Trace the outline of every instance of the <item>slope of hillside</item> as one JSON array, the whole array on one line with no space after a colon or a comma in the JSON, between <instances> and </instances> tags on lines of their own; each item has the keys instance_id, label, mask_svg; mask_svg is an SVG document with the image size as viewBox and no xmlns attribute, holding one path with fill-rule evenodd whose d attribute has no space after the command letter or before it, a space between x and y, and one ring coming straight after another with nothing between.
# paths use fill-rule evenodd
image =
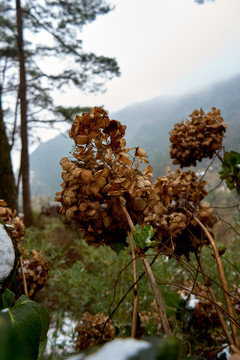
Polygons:
<instances>
[{"instance_id":1,"label":"slope of hillside","mask_svg":"<svg viewBox=\"0 0 240 360\"><path fill-rule=\"evenodd\" d=\"M187 118L193 110L202 108L207 113L213 106L221 109L222 116L229 125L225 142L226 149L230 149L240 151L240 74L239 76L208 88L203 91L193 94L188 94L180 96L161 96L139 103L133 104L115 113L110 114L110 118L118 120L127 125L127 130L126 134L127 146L140 146L146 150L150 156L150 161L155 170L155 175L160 175L164 173L165 166L171 162L168 154L169 142L169 137L168 133L172 128L174 123ZM47 195L53 198L56 191L59 191L61 180L61 168L59 164L60 159L65 156L69 156L73 148L73 141L60 135L55 138L40 145L30 156L31 170L33 175L32 182L32 195Z\"/></svg>"},{"instance_id":2,"label":"slope of hillside","mask_svg":"<svg viewBox=\"0 0 240 360\"><path fill-rule=\"evenodd\" d=\"M204 111L209 111L213 106L221 109L222 116L229 125L228 134L231 144L235 133L240 134L240 75L232 79L210 87L203 91L193 94L188 94L180 96L160 96L144 102L131 105L113 114L116 119L124 123L128 126L127 131L127 138L129 145L140 144L152 155L158 153L161 149L169 146L168 133L172 128L174 123L184 119L195 109L203 108Z\"/></svg>"},{"instance_id":3,"label":"slope of hillside","mask_svg":"<svg viewBox=\"0 0 240 360\"><path fill-rule=\"evenodd\" d=\"M61 176L61 170L60 161L63 157L67 156L71 156L71 152L73 151L73 142L67 135L65 136L61 134L54 138L50 140L39 145L39 146L30 156L31 180L31 191L32 195L44 195L49 196L53 199L57 191L60 191L60 185L62 181Z\"/></svg>"}]
</instances>

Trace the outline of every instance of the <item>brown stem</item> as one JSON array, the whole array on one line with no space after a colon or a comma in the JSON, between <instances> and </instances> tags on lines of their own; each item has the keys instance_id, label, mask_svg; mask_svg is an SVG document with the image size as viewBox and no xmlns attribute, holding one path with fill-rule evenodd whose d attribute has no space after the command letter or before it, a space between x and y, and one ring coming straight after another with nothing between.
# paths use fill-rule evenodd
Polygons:
<instances>
[{"instance_id":1,"label":"brown stem","mask_svg":"<svg viewBox=\"0 0 240 360\"><path fill-rule=\"evenodd\" d=\"M224 318L222 314L217 306L215 306L221 325L229 342L230 345L234 345L234 342L229 332L226 324L224 320ZM217 303L213 289L209 286L207 286L208 282L208 279L204 272L199 256L196 253L195 255L200 268L206 285L209 291L213 304Z\"/></svg>"},{"instance_id":2,"label":"brown stem","mask_svg":"<svg viewBox=\"0 0 240 360\"><path fill-rule=\"evenodd\" d=\"M24 291L25 295L28 296L28 292L26 280L25 274L23 266L23 262L21 254L19 257L21 269L23 279Z\"/></svg>"},{"instance_id":3,"label":"brown stem","mask_svg":"<svg viewBox=\"0 0 240 360\"><path fill-rule=\"evenodd\" d=\"M152 288L153 292L159 311L161 322L163 329L167 336L172 336L172 332L168 321L165 309L165 307L161 294L157 285L156 280L152 271L151 267L148 262L145 256L145 254L142 254L141 257L145 270ZM121 203L121 206L124 213L128 222L131 232L134 228L134 226L131 218L125 206Z\"/></svg>"},{"instance_id":4,"label":"brown stem","mask_svg":"<svg viewBox=\"0 0 240 360\"><path fill-rule=\"evenodd\" d=\"M135 284L133 290L134 297L133 298L133 311L132 322L131 337L134 338L136 337L137 317L137 306L138 302L137 287L137 279L136 260L135 252L134 248L132 238L129 232L127 232L131 248L132 255L133 261L133 272L134 282ZM121 206L123 211L126 216L131 230L135 227L134 226L131 219L129 214L127 211L126 207L121 203Z\"/></svg>"},{"instance_id":5,"label":"brown stem","mask_svg":"<svg viewBox=\"0 0 240 360\"><path fill-rule=\"evenodd\" d=\"M200 220L194 215L193 216L195 220L200 226L205 233L213 249L217 265L220 278L224 292L225 299L228 312L231 317L235 319L231 301L229 296L229 292L228 285L225 274L222 262L218 249L212 236L208 230ZM240 347L238 333L237 328L234 323L231 320L230 322L231 327L234 343L238 349Z\"/></svg>"},{"instance_id":6,"label":"brown stem","mask_svg":"<svg viewBox=\"0 0 240 360\"><path fill-rule=\"evenodd\" d=\"M131 235L129 232L127 232L131 248L132 255L133 261L133 275L135 286L134 284L133 295L134 293L133 302L133 311L132 322L131 337L134 338L136 337L137 318L137 309L138 303L137 284L137 276L136 259L135 252Z\"/></svg>"},{"instance_id":7,"label":"brown stem","mask_svg":"<svg viewBox=\"0 0 240 360\"><path fill-rule=\"evenodd\" d=\"M141 259L142 261L147 275L152 288L157 305L159 311L161 322L163 329L167 336L171 336L173 335L168 321L165 309L165 307L161 294L157 285L156 280L153 274L151 267L148 262L144 254L143 256L142 254Z\"/></svg>"}]
</instances>

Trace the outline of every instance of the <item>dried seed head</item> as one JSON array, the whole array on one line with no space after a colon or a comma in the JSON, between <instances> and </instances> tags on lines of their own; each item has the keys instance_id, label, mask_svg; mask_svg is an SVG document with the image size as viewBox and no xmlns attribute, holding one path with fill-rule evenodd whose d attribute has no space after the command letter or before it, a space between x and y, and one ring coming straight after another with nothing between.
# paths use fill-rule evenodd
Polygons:
<instances>
[{"instance_id":1,"label":"dried seed head","mask_svg":"<svg viewBox=\"0 0 240 360\"><path fill-rule=\"evenodd\" d=\"M206 115L202 109L200 111L196 110L190 115L191 121L187 120L181 122L174 125L174 129L170 131L170 140L171 144L170 149L170 155L174 164L180 164L181 167L190 166L196 166L196 162L208 157L212 158L216 150L222 150L222 143L227 126L220 114L220 110L212 107L212 111L207 114Z\"/></svg>"}]
</instances>

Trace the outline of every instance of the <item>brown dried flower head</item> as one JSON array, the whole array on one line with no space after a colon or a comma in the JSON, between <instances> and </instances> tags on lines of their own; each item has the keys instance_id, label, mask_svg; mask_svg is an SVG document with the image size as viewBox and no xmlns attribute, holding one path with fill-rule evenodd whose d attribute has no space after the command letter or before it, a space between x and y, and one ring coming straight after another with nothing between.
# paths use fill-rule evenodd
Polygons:
<instances>
[{"instance_id":1,"label":"brown dried flower head","mask_svg":"<svg viewBox=\"0 0 240 360\"><path fill-rule=\"evenodd\" d=\"M184 254L188 260L190 252L195 251L208 241L206 237L199 226L189 213L193 213L211 229L217 220L208 204L202 205L201 202L208 193L205 189L206 181L198 181L196 174L190 171L186 172L181 172L177 169L173 172L169 173L165 176L156 179L149 194L146 210L144 210L144 224L149 224L153 226L159 249L169 255L176 254L180 256Z\"/></svg>"},{"instance_id":2,"label":"brown dried flower head","mask_svg":"<svg viewBox=\"0 0 240 360\"><path fill-rule=\"evenodd\" d=\"M30 253L27 249L23 248L21 249L23 261L23 268L27 285L29 297L33 299L38 291L44 287L47 281L48 277L48 272L50 268L50 264L49 263L44 256L41 251L37 250L32 250ZM18 297L24 292L23 281L22 270L19 262L18 267L18 273L17 277L18 289Z\"/></svg>"},{"instance_id":3,"label":"brown dried flower head","mask_svg":"<svg viewBox=\"0 0 240 360\"><path fill-rule=\"evenodd\" d=\"M105 316L103 312L99 313L95 315L92 315L86 312L79 323L76 327L76 331L78 332L77 339L77 344L76 346L78 350L83 350L97 345L101 341L109 341L114 337L115 333L115 329L113 325L111 320L107 321L109 319Z\"/></svg>"},{"instance_id":4,"label":"brown dried flower head","mask_svg":"<svg viewBox=\"0 0 240 360\"><path fill-rule=\"evenodd\" d=\"M196 110L190 115L191 120L186 119L185 121L175 124L173 130L170 131L170 155L174 164L179 164L181 168L193 165L196 166L196 162L200 161L204 158L212 158L215 152L222 149L222 143L227 126L220 114L220 110L213 107L211 112L206 114L202 109L200 111Z\"/></svg>"},{"instance_id":5,"label":"brown dried flower head","mask_svg":"<svg viewBox=\"0 0 240 360\"><path fill-rule=\"evenodd\" d=\"M126 142L124 138L126 126L115 120L110 120L105 110L96 107L92 109L91 114L87 113L77 116L71 128L70 135L75 141L76 147L73 160L64 157L61 161L63 182L62 186L63 190L57 193L56 200L62 203L61 212L78 223L88 244L100 245L104 243L112 246L115 241L124 243L126 238L126 232L128 225L120 206L120 201L128 202L126 206L133 203L137 211L143 208L145 202L140 200L151 186L152 169L149 165L143 173L140 169L140 162L147 163L145 151L139 147L125 148Z\"/></svg>"},{"instance_id":6,"label":"brown dried flower head","mask_svg":"<svg viewBox=\"0 0 240 360\"><path fill-rule=\"evenodd\" d=\"M12 231L11 230L10 235L15 244L19 243L23 238L24 234L24 224L22 220L17 216L16 215L16 211L17 210L13 211L12 210L3 199L0 199L0 217L4 222L4 223L9 226Z\"/></svg>"}]
</instances>

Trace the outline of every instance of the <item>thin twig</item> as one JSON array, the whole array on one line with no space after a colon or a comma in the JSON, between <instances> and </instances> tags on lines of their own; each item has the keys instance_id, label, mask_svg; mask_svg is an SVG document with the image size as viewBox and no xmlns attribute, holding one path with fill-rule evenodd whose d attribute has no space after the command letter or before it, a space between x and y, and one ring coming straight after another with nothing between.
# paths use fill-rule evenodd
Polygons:
<instances>
[{"instance_id":1,"label":"thin twig","mask_svg":"<svg viewBox=\"0 0 240 360\"><path fill-rule=\"evenodd\" d=\"M207 286L208 282L208 279L205 274L199 257L195 252L195 256L196 258L202 274L206 285L209 292L212 300L214 304L217 302L215 296L215 295L211 286ZM228 330L227 326L225 322L222 314L218 308L218 307L215 306L217 313L223 329L225 333L230 345L234 345L234 342Z\"/></svg>"},{"instance_id":2,"label":"thin twig","mask_svg":"<svg viewBox=\"0 0 240 360\"><path fill-rule=\"evenodd\" d=\"M134 282L122 297L119 301L116 306L111 312L109 310L109 314L107 319L105 323L102 332L102 336L104 332L104 330L107 324L113 317L113 316L122 303L125 299L126 297L131 291L134 288L135 284ZM136 282L137 283L142 279L145 274L145 270L144 272L140 274ZM156 260L158 256L158 253L157 256L156 254L150 264L150 266L152 266ZM130 263L122 269L118 275L118 279L123 270L125 270L127 266L129 266ZM111 308L114 299L113 299L111 304L110 307ZM133 261L132 259L131 262ZM115 287L116 289L116 284ZM115 293L115 288L114 291ZM114 296L115 298L115 295Z\"/></svg>"},{"instance_id":3,"label":"thin twig","mask_svg":"<svg viewBox=\"0 0 240 360\"><path fill-rule=\"evenodd\" d=\"M155 278L152 271L151 267L148 262L145 256L146 255L142 255L141 259L143 263L146 272L153 291L154 295L156 301L160 316L161 322L163 329L167 336L171 336L173 335L168 321L165 309L165 306Z\"/></svg>"},{"instance_id":4,"label":"thin twig","mask_svg":"<svg viewBox=\"0 0 240 360\"><path fill-rule=\"evenodd\" d=\"M239 236L240 236L240 232L238 232L238 230L229 222L221 218L219 214L217 213L219 212L216 212L217 216L218 216L219 220L223 222L233 229L235 233Z\"/></svg>"},{"instance_id":5,"label":"thin twig","mask_svg":"<svg viewBox=\"0 0 240 360\"><path fill-rule=\"evenodd\" d=\"M134 285L135 283L133 290L134 297L133 298L133 311L132 322L131 337L134 338L136 337L137 318L137 312L138 300L137 277L136 258L136 257L132 239L131 234L128 232L127 232L131 248L133 263L133 271Z\"/></svg>"},{"instance_id":6,"label":"thin twig","mask_svg":"<svg viewBox=\"0 0 240 360\"><path fill-rule=\"evenodd\" d=\"M133 274L134 282L133 295L134 293L133 300L133 309L132 322L131 337L134 338L136 337L137 319L137 308L138 304L137 283L137 273L136 260L136 256L135 252L131 235L129 231L127 233L129 239L131 250L133 262ZM124 206L121 201L120 204L124 213L125 213L125 206Z\"/></svg>"},{"instance_id":7,"label":"thin twig","mask_svg":"<svg viewBox=\"0 0 240 360\"><path fill-rule=\"evenodd\" d=\"M199 225L205 233L213 249L218 269L220 278L224 292L225 300L229 315L233 318L234 318L234 314L231 301L229 295L228 285L225 274L222 262L218 249L212 236L208 230L200 220L194 215L193 216L195 220ZM234 346L235 344L238 349L240 347L238 334L237 329L237 327L236 327L231 320L230 325L231 323L231 328L234 341Z\"/></svg>"},{"instance_id":8,"label":"thin twig","mask_svg":"<svg viewBox=\"0 0 240 360\"><path fill-rule=\"evenodd\" d=\"M21 254L19 257L21 269L23 279L24 291L25 295L28 296L28 292L26 280L25 274L23 266L23 262Z\"/></svg>"},{"instance_id":9,"label":"thin twig","mask_svg":"<svg viewBox=\"0 0 240 360\"><path fill-rule=\"evenodd\" d=\"M168 336L172 336L172 333L167 317L164 303L155 278L152 271L151 267L148 262L145 256L145 254L141 254L140 258L142 261L147 275L152 288L153 292L159 311L161 322L164 331ZM122 203L122 209L125 215L129 225L129 226L132 232L134 228L134 226L132 220L125 206Z\"/></svg>"},{"instance_id":10,"label":"thin twig","mask_svg":"<svg viewBox=\"0 0 240 360\"><path fill-rule=\"evenodd\" d=\"M240 324L233 318L220 306L211 299L210 299L208 294L205 292L207 295L208 296L203 296L203 295L198 293L191 289L189 289L185 287L178 284L165 282L158 282L157 281L158 285L173 286L186 291L191 292L191 294L201 297L203 299L207 300L221 311L228 319L234 323L236 327L240 329Z\"/></svg>"}]
</instances>

